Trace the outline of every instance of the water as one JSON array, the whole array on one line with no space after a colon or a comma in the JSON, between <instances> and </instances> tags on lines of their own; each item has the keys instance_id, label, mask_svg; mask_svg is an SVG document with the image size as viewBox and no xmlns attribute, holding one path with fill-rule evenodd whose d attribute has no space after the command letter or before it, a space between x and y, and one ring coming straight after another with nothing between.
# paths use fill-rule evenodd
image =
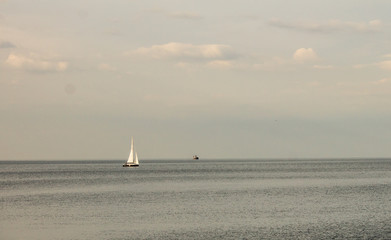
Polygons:
<instances>
[{"instance_id":1,"label":"water","mask_svg":"<svg viewBox=\"0 0 391 240\"><path fill-rule=\"evenodd\" d=\"M66 161L0 162L0 239L204 239L391 239L391 159L372 159L324 160L249 160L143 161L139 168L123 168L120 161Z\"/></svg>"}]
</instances>

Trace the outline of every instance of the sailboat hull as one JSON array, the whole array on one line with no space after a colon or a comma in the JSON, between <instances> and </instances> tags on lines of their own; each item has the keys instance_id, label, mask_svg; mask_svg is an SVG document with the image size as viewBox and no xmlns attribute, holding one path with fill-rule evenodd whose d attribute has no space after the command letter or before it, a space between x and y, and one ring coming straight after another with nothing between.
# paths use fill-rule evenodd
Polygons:
<instances>
[{"instance_id":1,"label":"sailboat hull","mask_svg":"<svg viewBox=\"0 0 391 240\"><path fill-rule=\"evenodd\" d=\"M123 167L139 167L139 164L123 164Z\"/></svg>"}]
</instances>

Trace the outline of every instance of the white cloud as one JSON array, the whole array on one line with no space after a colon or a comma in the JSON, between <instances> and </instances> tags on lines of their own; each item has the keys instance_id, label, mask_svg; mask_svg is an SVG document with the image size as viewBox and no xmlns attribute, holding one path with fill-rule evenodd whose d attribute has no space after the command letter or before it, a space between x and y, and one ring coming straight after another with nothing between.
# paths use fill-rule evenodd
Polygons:
<instances>
[{"instance_id":1,"label":"white cloud","mask_svg":"<svg viewBox=\"0 0 391 240\"><path fill-rule=\"evenodd\" d=\"M297 68L297 63L303 64L313 62L320 59L319 58L315 51L311 48L300 48L295 51L291 59L279 57L274 57L261 63L253 64L252 68L256 70L264 70L268 71L283 70L292 70ZM320 69L330 69L334 67L330 65L314 65L313 68Z\"/></svg>"},{"instance_id":2,"label":"white cloud","mask_svg":"<svg viewBox=\"0 0 391 240\"><path fill-rule=\"evenodd\" d=\"M389 78L384 78L377 81L374 81L373 84L378 85L386 84L387 83L391 83L391 79Z\"/></svg>"},{"instance_id":3,"label":"white cloud","mask_svg":"<svg viewBox=\"0 0 391 240\"><path fill-rule=\"evenodd\" d=\"M234 67L233 63L231 61L221 60L214 60L216 61L212 61L207 64L208 66L208 67L220 69L229 69Z\"/></svg>"},{"instance_id":4,"label":"white cloud","mask_svg":"<svg viewBox=\"0 0 391 240\"><path fill-rule=\"evenodd\" d=\"M386 60L388 61L383 61L376 64L376 65L382 69L387 70L391 70L391 60Z\"/></svg>"},{"instance_id":5,"label":"white cloud","mask_svg":"<svg viewBox=\"0 0 391 240\"><path fill-rule=\"evenodd\" d=\"M217 44L197 45L182 43L174 42L161 45L156 45L149 47L144 47L137 49L133 53L140 55L157 59L173 58L176 59L196 59L200 60L221 59L228 59L233 58L237 55L234 52L232 47L228 45Z\"/></svg>"},{"instance_id":6,"label":"white cloud","mask_svg":"<svg viewBox=\"0 0 391 240\"><path fill-rule=\"evenodd\" d=\"M313 32L359 32L359 33L380 31L383 27L382 21L377 19L366 22L340 21L342 20L330 20L326 22L321 23L311 22L289 22L277 19L275 19L268 22L272 26L289 29L299 30Z\"/></svg>"},{"instance_id":7,"label":"white cloud","mask_svg":"<svg viewBox=\"0 0 391 240\"><path fill-rule=\"evenodd\" d=\"M374 63L362 64L357 64L353 66L353 68L358 69L362 69L370 67L376 67L385 70L391 70L391 60L388 60L379 62Z\"/></svg>"},{"instance_id":8,"label":"white cloud","mask_svg":"<svg viewBox=\"0 0 391 240\"><path fill-rule=\"evenodd\" d=\"M63 71L67 70L68 66L68 63L63 61L60 61L62 62L53 63L56 70L59 71Z\"/></svg>"},{"instance_id":9,"label":"white cloud","mask_svg":"<svg viewBox=\"0 0 391 240\"><path fill-rule=\"evenodd\" d=\"M28 57L20 55L12 54L10 54L6 60L5 63L9 66L15 69L25 70L36 71L63 71L67 70L68 66L68 63L64 61L55 61L43 60L39 57L36 55L32 55Z\"/></svg>"},{"instance_id":10,"label":"white cloud","mask_svg":"<svg viewBox=\"0 0 391 240\"><path fill-rule=\"evenodd\" d=\"M297 50L296 50L293 56L294 60L299 61L297 62L302 62L313 61L318 59L318 57L315 51L311 48L301 48Z\"/></svg>"}]
</instances>

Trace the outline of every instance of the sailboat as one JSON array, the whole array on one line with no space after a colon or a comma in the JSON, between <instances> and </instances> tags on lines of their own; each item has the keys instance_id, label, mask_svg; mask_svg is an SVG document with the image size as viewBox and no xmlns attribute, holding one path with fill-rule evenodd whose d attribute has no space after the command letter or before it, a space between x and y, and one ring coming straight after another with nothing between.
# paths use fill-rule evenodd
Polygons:
<instances>
[{"instance_id":1,"label":"sailboat","mask_svg":"<svg viewBox=\"0 0 391 240\"><path fill-rule=\"evenodd\" d=\"M131 147L129 157L126 163L122 165L124 166L122 167L137 167L139 166L139 162L137 154L137 152L136 152L134 157L134 145L133 138L132 136L131 143Z\"/></svg>"}]
</instances>

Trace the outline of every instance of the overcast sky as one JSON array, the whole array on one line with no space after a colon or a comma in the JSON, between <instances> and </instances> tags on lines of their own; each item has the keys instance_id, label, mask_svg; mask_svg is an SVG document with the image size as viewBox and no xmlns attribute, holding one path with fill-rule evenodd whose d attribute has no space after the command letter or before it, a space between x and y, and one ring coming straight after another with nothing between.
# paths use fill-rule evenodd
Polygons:
<instances>
[{"instance_id":1,"label":"overcast sky","mask_svg":"<svg viewBox=\"0 0 391 240\"><path fill-rule=\"evenodd\" d=\"M291 1L279 0L190 0L142 0L77 0L0 0L0 160L61 159L127 159L132 135L140 159L189 159L196 153L202 158L276 158L391 157L391 1L387 0L295 0Z\"/></svg>"}]
</instances>

